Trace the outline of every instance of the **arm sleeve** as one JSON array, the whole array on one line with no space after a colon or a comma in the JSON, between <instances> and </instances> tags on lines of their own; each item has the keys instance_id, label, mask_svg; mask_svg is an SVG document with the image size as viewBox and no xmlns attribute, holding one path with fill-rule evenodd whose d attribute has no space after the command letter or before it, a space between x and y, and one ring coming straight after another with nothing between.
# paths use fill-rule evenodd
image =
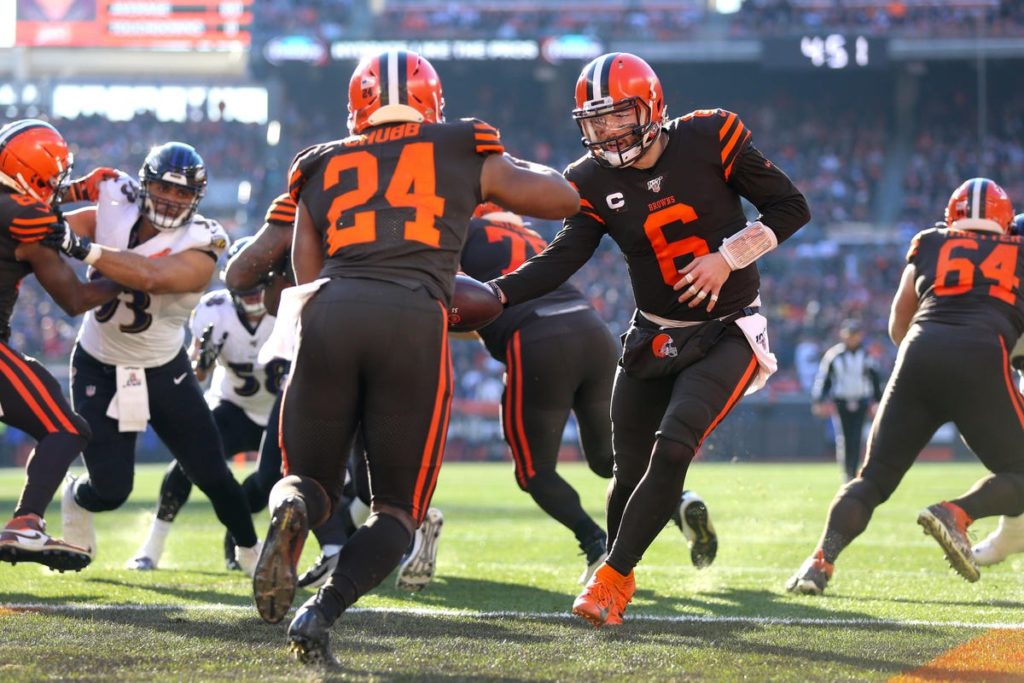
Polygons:
<instances>
[{"instance_id":1,"label":"arm sleeve","mask_svg":"<svg viewBox=\"0 0 1024 683\"><path fill-rule=\"evenodd\" d=\"M760 213L759 219L775 232L779 243L784 241L810 220L810 212L806 199L785 173L764 157L761 152L747 142L734 161L727 182L754 205Z\"/></svg>"},{"instance_id":2,"label":"arm sleeve","mask_svg":"<svg viewBox=\"0 0 1024 683\"><path fill-rule=\"evenodd\" d=\"M604 234L604 227L594 218L582 212L565 220L563 227L551 243L540 253L526 261L515 271L493 281L505 293L509 306L536 298L552 291L569 279L595 252Z\"/></svg>"}]
</instances>

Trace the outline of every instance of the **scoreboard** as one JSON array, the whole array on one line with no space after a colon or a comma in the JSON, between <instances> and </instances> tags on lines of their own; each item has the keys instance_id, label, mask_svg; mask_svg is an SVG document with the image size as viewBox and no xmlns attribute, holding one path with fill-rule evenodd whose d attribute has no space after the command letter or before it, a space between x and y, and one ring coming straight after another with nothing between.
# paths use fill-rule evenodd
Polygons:
<instances>
[{"instance_id":1,"label":"scoreboard","mask_svg":"<svg viewBox=\"0 0 1024 683\"><path fill-rule=\"evenodd\" d=\"M249 46L254 0L16 0L14 45L41 47L114 47L223 50Z\"/></svg>"}]
</instances>

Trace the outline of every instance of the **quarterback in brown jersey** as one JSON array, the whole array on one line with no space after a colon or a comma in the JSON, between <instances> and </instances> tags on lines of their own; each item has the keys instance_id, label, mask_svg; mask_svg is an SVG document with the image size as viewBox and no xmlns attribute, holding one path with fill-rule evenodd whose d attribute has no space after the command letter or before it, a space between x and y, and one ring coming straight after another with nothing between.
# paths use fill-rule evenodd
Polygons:
<instances>
[{"instance_id":1,"label":"quarterback in brown jersey","mask_svg":"<svg viewBox=\"0 0 1024 683\"><path fill-rule=\"evenodd\" d=\"M953 568L970 582L981 577L966 530L975 519L998 515L1020 515L1024 509L1024 402L1012 379L1009 352L1024 330L1024 262L1021 236L1008 234L1014 211L1003 188L987 178L972 178L952 193L945 214L946 226L927 229L913 237L899 288L893 299L888 333L900 351L871 429L865 463L856 479L840 489L830 508L826 527L816 550L785 586L791 592L821 595L833 573L833 564L843 549L865 530L874 510L889 498L940 425L952 420L965 441L992 474L978 481L968 492L955 499L932 505L919 513L917 522L940 544Z\"/></svg>"},{"instance_id":2,"label":"quarterback in brown jersey","mask_svg":"<svg viewBox=\"0 0 1024 683\"><path fill-rule=\"evenodd\" d=\"M39 120L24 119L0 127L0 404L3 408L2 421L32 436L38 442L26 466L26 482L12 519L0 532L0 562L37 562L59 570L80 570L92 560L89 550L46 535L43 516L70 464L87 445L91 432L85 420L68 406L57 381L40 363L9 346L10 321L22 278L32 273L64 311L73 316L114 299L121 287L104 278L83 285L55 249L43 247L43 240L63 223L55 202L62 195L74 200L91 197L105 169L100 169L81 180L66 184L73 160L63 137L53 126Z\"/></svg>"},{"instance_id":3,"label":"quarterback in brown jersey","mask_svg":"<svg viewBox=\"0 0 1024 683\"><path fill-rule=\"evenodd\" d=\"M702 110L668 121L660 82L648 63L629 53L608 53L585 65L576 86L576 108L573 112L589 152L564 172L581 194L581 211L568 219L549 247L514 272L491 282L498 296L511 306L555 289L589 259L606 233L617 243L626 258L637 308L615 380L611 409L615 471L607 512L610 553L574 604L573 612L597 626L618 624L635 588L633 569L678 504L688 466L702 442L749 389L760 386L772 369L763 317L759 315L757 259L809 221L807 202L790 180L751 144L751 134L736 114L721 110ZM758 220L748 225L740 204L744 196L761 212Z\"/></svg>"},{"instance_id":4,"label":"quarterback in brown jersey","mask_svg":"<svg viewBox=\"0 0 1024 683\"><path fill-rule=\"evenodd\" d=\"M272 522L254 581L256 605L264 619L275 623L286 615L295 593L295 564L309 527L327 519L342 490L346 458L358 426L365 440L372 494L370 519L342 547L335 572L314 598L302 606L288 629L292 647L302 660L328 660L328 628L342 612L389 574L399 563L416 527L424 521L437 480L446 437L451 395L451 369L447 335L447 313L470 215L479 202L490 198L515 211L546 218L562 218L578 211L579 195L556 171L506 156L498 130L479 120L444 121L441 81L429 62L411 51L389 51L365 57L356 68L349 83L349 137L308 148L297 155L290 170L289 190L297 206L292 258L297 285L281 295L305 306L280 306L277 324L288 327L288 308L300 309L298 346L282 409L281 428L286 477L271 492Z\"/></svg>"}]
</instances>

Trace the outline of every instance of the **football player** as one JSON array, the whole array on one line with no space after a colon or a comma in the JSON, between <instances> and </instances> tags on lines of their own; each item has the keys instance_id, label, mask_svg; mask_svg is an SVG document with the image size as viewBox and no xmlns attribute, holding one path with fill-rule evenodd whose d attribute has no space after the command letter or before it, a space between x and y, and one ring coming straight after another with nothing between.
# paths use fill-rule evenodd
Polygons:
<instances>
[{"instance_id":1,"label":"football player","mask_svg":"<svg viewBox=\"0 0 1024 683\"><path fill-rule=\"evenodd\" d=\"M495 127L474 119L445 122L440 78L428 61L413 52L395 50L368 56L357 65L349 84L349 137L311 147L298 154L290 170L290 193L298 206L292 254L297 286L284 295L305 296L298 347L282 409L282 437L288 474L271 493L272 521L254 580L255 603L264 619L275 623L286 615L295 592L295 563L308 529L328 518L343 486L345 465L356 429L364 436L373 498L371 518L342 546L335 571L316 596L301 607L288 629L291 646L304 661L329 659L328 628L347 608L395 569L428 511L442 461L451 399L451 368L447 334L448 305L469 220L476 205L490 198L517 212L559 219L578 210L578 195L555 170L508 157ZM278 327L291 327L281 312Z\"/></svg>"},{"instance_id":2,"label":"football player","mask_svg":"<svg viewBox=\"0 0 1024 683\"><path fill-rule=\"evenodd\" d=\"M477 332L491 356L506 366L501 418L505 437L513 457L516 481L548 515L573 532L588 564L579 581L584 585L607 556L607 533L584 511L577 491L555 471L564 428L571 411L575 414L583 453L591 471L604 478L612 478L612 433L609 411L619 344L578 289L566 282L547 295L506 309L500 317ZM484 282L512 271L548 245L539 234L528 228L521 217L491 202L479 205L471 221L461 260L462 271ZM672 517L692 542L691 560L700 568L710 565L717 550L717 540L703 501L692 492L684 492L685 504L676 508ZM683 525L687 517L695 526Z\"/></svg>"},{"instance_id":3,"label":"football player","mask_svg":"<svg viewBox=\"0 0 1024 683\"><path fill-rule=\"evenodd\" d=\"M96 184L111 172L101 168L68 187L66 183L74 160L62 135L48 123L30 118L11 122L0 129L0 402L3 422L32 436L38 442L26 465L26 481L12 518L0 531L0 562L37 562L61 571L83 569L91 560L88 549L46 534L44 514L71 463L85 447L91 435L86 421L69 407L56 379L38 361L24 355L9 345L11 315L17 300L21 279L32 273L67 315L78 315L113 298L121 287L104 278L83 285L58 254L40 244L51 229L62 221L55 202L63 194L75 200L95 195Z\"/></svg>"},{"instance_id":4,"label":"football player","mask_svg":"<svg viewBox=\"0 0 1024 683\"><path fill-rule=\"evenodd\" d=\"M266 215L265 223L250 242L233 252L225 269L224 280L231 287L247 289L268 281L266 304L273 315L277 313L281 290L295 284L289 260L297 205L289 194L283 194L274 199ZM357 438L350 460L344 496L329 519L312 530L321 546L321 551L311 567L297 578L297 587L318 587L325 583L336 566L337 554L344 543L369 517L370 503L365 459L361 439ZM413 539L396 572L396 588L412 592L422 590L432 579L436 565L437 543L443 523L443 514L436 508L430 507L422 524L415 530ZM279 396L271 412L271 426L261 449L257 471L243 482L253 511L260 511L266 506L271 488L281 477L281 456L277 433L281 404Z\"/></svg>"},{"instance_id":5,"label":"football player","mask_svg":"<svg viewBox=\"0 0 1024 683\"><path fill-rule=\"evenodd\" d=\"M264 305L265 283L260 282L246 291L216 290L205 294L192 314L190 326L193 339L190 356L197 379L203 383L212 371L212 380L206 395L226 456L260 449L272 407L288 368L288 362L278 358L264 365L257 360L258 351L269 337L274 321ZM152 570L158 566L171 525L191 493L192 484L178 462L172 461L161 484L156 513L145 542L128 564L129 569ZM263 510L267 500L262 497L254 474L242 482L251 511ZM225 559L229 568L238 568L233 543L226 542ZM243 237L232 244L228 252L229 259L251 241L253 237ZM276 439L267 444L277 451L280 458Z\"/></svg>"},{"instance_id":6,"label":"football player","mask_svg":"<svg viewBox=\"0 0 1024 683\"><path fill-rule=\"evenodd\" d=\"M626 52L599 56L585 66L577 82L574 115L588 152L565 171L565 177L581 192L581 211L568 219L550 245L513 272L490 282L501 300L511 306L555 290L591 257L606 233L618 244L626 259L637 307L614 382L611 410L615 471L607 511L610 554L575 601L572 611L597 626L619 624L635 589L633 569L679 503L687 470L699 446L743 396L762 385L776 364L768 350L766 320L759 313L759 277L756 261L810 220L806 201L787 176L751 145L751 133L736 114L718 109L697 111L669 121L660 81L646 61ZM749 225L741 208L741 197L749 199L761 216Z\"/></svg>"},{"instance_id":7,"label":"football player","mask_svg":"<svg viewBox=\"0 0 1024 683\"><path fill-rule=\"evenodd\" d=\"M72 393L74 406L89 423L94 437L84 454L88 475L68 481L62 500L65 537L95 553L96 545L92 514L119 508L132 491L136 437L150 423L189 477L210 499L217 515L236 540L239 564L251 574L258 556L257 538L243 491L228 469L216 426L184 347L184 326L214 274L216 262L229 241L221 225L196 213L208 180L202 157L188 144L171 142L152 148L141 167L138 182L124 174L100 183L96 204L67 215L72 228L53 234L54 246L124 286L117 298L85 316L72 357Z\"/></svg>"},{"instance_id":8,"label":"football player","mask_svg":"<svg viewBox=\"0 0 1024 683\"><path fill-rule=\"evenodd\" d=\"M965 441L992 474L978 481L970 491L952 500L931 505L919 513L917 521L938 542L954 569L970 582L981 577L966 530L975 519L996 515L1014 516L1024 513L1024 459L1019 450L1024 438L1024 401L1012 382L1009 351L1024 330L1022 238L1008 234L1013 213L1010 200L1000 186L987 178L972 178L953 191L944 214L948 228L931 228L918 233L912 240L899 288L893 299L889 322L890 337L899 347L895 368L888 382L869 437L866 460L857 478L839 490L830 508L826 526L815 551L785 585L790 592L821 595L833 574L834 564L841 551L865 530L875 508L887 500L940 425L952 420Z\"/></svg>"}]
</instances>

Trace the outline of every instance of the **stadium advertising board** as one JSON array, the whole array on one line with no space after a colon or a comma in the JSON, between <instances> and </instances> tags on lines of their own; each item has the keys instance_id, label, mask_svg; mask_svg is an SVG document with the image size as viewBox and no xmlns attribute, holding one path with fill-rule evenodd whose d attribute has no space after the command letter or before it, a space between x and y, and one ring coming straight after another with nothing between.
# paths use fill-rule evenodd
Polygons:
<instances>
[{"instance_id":1,"label":"stadium advertising board","mask_svg":"<svg viewBox=\"0 0 1024 683\"><path fill-rule=\"evenodd\" d=\"M4 16L4 2L14 2L14 45L41 47L121 47L179 49L229 49L249 45L253 0L0 0L0 17ZM0 29L0 48L5 34Z\"/></svg>"}]
</instances>

